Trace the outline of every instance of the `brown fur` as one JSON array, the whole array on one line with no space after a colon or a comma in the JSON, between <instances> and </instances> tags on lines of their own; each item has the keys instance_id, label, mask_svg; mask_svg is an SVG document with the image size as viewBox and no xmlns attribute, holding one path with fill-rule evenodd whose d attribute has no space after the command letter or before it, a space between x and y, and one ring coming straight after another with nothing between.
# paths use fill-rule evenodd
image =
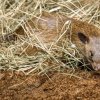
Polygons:
<instances>
[{"instance_id":1,"label":"brown fur","mask_svg":"<svg viewBox=\"0 0 100 100\"><path fill-rule=\"evenodd\" d=\"M62 31L62 28L64 25L66 21L71 21L71 25L70 30L69 30L65 33L69 36L70 36L71 41L78 47L80 51L82 51L85 56L89 59L91 57L92 59L92 61L91 62L95 70L96 68L96 70L100 69L100 55L99 53L100 49L99 45L100 47L100 30L96 27L92 25L85 22L83 22L76 20L68 18L65 16L61 14L54 13L50 14L50 13L43 12L42 15L39 16L39 18L34 18L28 21L24 26L24 29L20 26L16 31L15 29L16 36L19 35L23 35L23 36L28 34L28 35L32 33L33 34L32 30L33 31L34 29L34 33L43 44L46 45L56 41L57 39L61 34L61 32L65 30L65 28L64 27ZM26 54L31 55L35 53L35 51L37 51L36 47L28 46L30 47L26 49L25 53L28 53ZM78 35L79 31L80 32L85 35L84 36L88 38L89 39L88 43L86 40L86 43L83 43L80 39ZM25 32L23 29L27 30L27 27L28 27L28 28L30 32ZM26 47L26 45L25 43L23 47ZM91 55L91 51L94 54L92 55ZM26 28L25 26L27 26Z\"/></svg>"}]
</instances>

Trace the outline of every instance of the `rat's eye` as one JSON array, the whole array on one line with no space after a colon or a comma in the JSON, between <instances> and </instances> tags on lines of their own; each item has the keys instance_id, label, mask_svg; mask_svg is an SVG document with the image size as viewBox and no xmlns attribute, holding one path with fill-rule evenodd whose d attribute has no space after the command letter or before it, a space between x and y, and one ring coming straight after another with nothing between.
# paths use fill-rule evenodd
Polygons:
<instances>
[{"instance_id":1,"label":"rat's eye","mask_svg":"<svg viewBox=\"0 0 100 100\"><path fill-rule=\"evenodd\" d=\"M90 56L93 57L94 55L92 51L90 51Z\"/></svg>"},{"instance_id":2,"label":"rat's eye","mask_svg":"<svg viewBox=\"0 0 100 100\"><path fill-rule=\"evenodd\" d=\"M94 55L92 51L90 51L89 54L89 60L93 62L93 59L92 59Z\"/></svg>"}]
</instances>

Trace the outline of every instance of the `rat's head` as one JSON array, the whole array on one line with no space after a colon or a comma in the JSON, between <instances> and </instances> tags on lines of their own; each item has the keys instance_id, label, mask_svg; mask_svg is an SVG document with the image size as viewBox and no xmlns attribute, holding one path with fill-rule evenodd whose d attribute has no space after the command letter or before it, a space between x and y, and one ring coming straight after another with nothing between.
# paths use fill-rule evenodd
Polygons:
<instances>
[{"instance_id":1,"label":"rat's head","mask_svg":"<svg viewBox=\"0 0 100 100\"><path fill-rule=\"evenodd\" d=\"M78 37L83 44L84 42L85 46L86 56L87 58L90 62L94 70L98 70L96 71L100 70L100 37L98 36L88 36L83 33L79 32L78 35Z\"/></svg>"}]
</instances>

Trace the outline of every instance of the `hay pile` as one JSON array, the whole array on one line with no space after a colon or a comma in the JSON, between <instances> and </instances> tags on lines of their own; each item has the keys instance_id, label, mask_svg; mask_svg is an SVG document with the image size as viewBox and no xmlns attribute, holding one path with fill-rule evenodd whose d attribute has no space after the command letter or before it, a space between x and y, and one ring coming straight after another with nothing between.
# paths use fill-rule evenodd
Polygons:
<instances>
[{"instance_id":1,"label":"hay pile","mask_svg":"<svg viewBox=\"0 0 100 100\"><path fill-rule=\"evenodd\" d=\"M14 43L5 43L1 44L0 55L0 69L4 69L6 68L14 70L22 71L26 74L30 74L32 72L45 73L49 71L47 70L56 70L63 71L64 68L73 68L78 67L78 63L82 61L81 60L80 54L77 49L77 47L75 50L74 46L70 41L62 40L60 46L55 44L51 49L45 49L41 43L39 43L38 39L37 39L33 36L34 37L25 38L21 38L21 40L17 41ZM91 23L97 27L100 28L100 0L94 1L96 0L8 0L1 0L0 5L0 34L4 35L5 34L13 32L20 26L24 27L23 26L23 22L24 24L25 22L33 17L37 18L37 15L41 15L42 11L45 11L50 13L53 12L57 12L65 15L71 18L77 19L82 21L86 21L89 23ZM29 46L26 46L26 48L21 48L22 50L20 56L16 54L16 52L24 43L31 44L29 45L35 46L42 49L43 51L37 53L39 54L31 56L25 55L21 55L25 49L29 48ZM83 60L83 66L87 66L86 65ZM76 54L80 55L78 56L72 56ZM69 50L74 53L75 54L70 53ZM31 39L31 43L30 41ZM63 53L63 57L62 55Z\"/></svg>"}]
</instances>

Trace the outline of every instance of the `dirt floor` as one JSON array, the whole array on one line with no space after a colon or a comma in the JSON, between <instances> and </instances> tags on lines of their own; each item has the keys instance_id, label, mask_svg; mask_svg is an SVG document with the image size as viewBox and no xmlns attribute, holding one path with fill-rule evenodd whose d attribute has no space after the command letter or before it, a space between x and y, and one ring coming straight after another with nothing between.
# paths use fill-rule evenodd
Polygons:
<instances>
[{"instance_id":1,"label":"dirt floor","mask_svg":"<svg viewBox=\"0 0 100 100\"><path fill-rule=\"evenodd\" d=\"M95 74L88 72L79 70L75 72L75 73L71 75L66 72L66 73L53 72L48 74L49 78L48 79L46 75L39 76L37 75L29 75L27 76L25 75L21 72L5 71L0 71L0 100L100 100L100 76L99 74Z\"/></svg>"}]
</instances>

